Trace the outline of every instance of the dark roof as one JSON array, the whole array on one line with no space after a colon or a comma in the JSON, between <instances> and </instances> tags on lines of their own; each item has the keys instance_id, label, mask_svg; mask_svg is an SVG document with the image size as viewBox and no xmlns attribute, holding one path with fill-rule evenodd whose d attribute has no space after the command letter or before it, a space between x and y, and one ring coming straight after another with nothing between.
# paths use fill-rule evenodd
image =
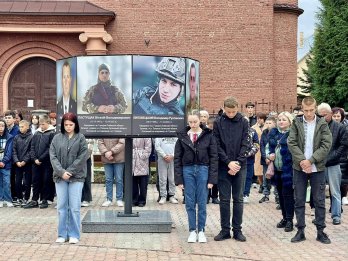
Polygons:
<instances>
[{"instance_id":1,"label":"dark roof","mask_svg":"<svg viewBox=\"0 0 348 261\"><path fill-rule=\"evenodd\" d=\"M300 8L296 5L292 4L274 4L273 7L275 12L284 12L293 13L299 16L300 15L302 14L304 10Z\"/></svg>"},{"instance_id":2,"label":"dark roof","mask_svg":"<svg viewBox=\"0 0 348 261\"><path fill-rule=\"evenodd\" d=\"M87 1L52 1L48 0L42 1L32 0L34 1L22 0L13 0L11 1L0 1L0 14L15 15L48 15L52 16L57 15L74 15L85 16L92 15L109 16L113 18L117 15L114 12L104 9L98 6Z\"/></svg>"}]
</instances>

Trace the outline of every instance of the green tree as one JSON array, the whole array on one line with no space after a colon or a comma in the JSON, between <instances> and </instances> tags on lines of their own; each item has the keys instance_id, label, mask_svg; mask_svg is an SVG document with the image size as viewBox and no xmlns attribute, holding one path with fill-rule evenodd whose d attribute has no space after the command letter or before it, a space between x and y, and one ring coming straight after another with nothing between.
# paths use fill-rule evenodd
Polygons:
<instances>
[{"instance_id":1,"label":"green tree","mask_svg":"<svg viewBox=\"0 0 348 261\"><path fill-rule=\"evenodd\" d=\"M322 7L318 15L319 21L314 40L314 44L312 50L312 59L308 64L309 66L307 72L309 76L310 85L310 90L313 96L320 102L326 102L333 106L339 106L348 109L348 0L321 0Z\"/></svg>"}]
</instances>

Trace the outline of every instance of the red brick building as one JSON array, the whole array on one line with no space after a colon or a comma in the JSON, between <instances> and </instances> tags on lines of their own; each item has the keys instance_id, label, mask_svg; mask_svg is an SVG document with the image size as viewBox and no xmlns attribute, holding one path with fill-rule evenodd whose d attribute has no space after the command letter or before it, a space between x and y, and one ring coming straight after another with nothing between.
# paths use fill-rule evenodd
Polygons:
<instances>
[{"instance_id":1,"label":"red brick building","mask_svg":"<svg viewBox=\"0 0 348 261\"><path fill-rule=\"evenodd\" d=\"M222 104L223 99L229 95L236 96L242 105L249 101L257 102L257 111L287 110L296 105L296 52L297 18L303 11L297 7L297 0L212 0L208 1L190 0L167 1L159 0L139 0L117 1L113 0L67 1L33 1L14 0L0 2L0 94L0 112L9 109L21 109L27 113L31 110L40 108L54 110L55 106L55 60L68 56L92 54L138 54L167 55L191 57L201 62L201 105L210 112L217 111Z\"/></svg>"}]
</instances>

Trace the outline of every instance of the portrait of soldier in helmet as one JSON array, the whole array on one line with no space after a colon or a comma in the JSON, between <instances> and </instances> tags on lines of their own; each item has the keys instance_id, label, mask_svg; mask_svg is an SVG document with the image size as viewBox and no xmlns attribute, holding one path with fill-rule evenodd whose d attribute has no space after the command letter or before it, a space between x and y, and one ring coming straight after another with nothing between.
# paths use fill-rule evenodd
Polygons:
<instances>
[{"instance_id":1,"label":"portrait of soldier in helmet","mask_svg":"<svg viewBox=\"0 0 348 261\"><path fill-rule=\"evenodd\" d=\"M110 66L105 63L101 63L98 68L98 76L97 83L89 88L85 94L83 99L82 106L82 111L90 113L112 113L119 114L124 113L127 108L127 103L124 94L121 89L115 86L112 82L110 78Z\"/></svg>"},{"instance_id":2,"label":"portrait of soldier in helmet","mask_svg":"<svg viewBox=\"0 0 348 261\"><path fill-rule=\"evenodd\" d=\"M155 69L157 80L154 86L146 86L136 89L133 94L133 115L184 115L184 111L182 98L184 90L185 78L185 58L165 57L156 65ZM148 57L141 57L145 59Z\"/></svg>"}]
</instances>

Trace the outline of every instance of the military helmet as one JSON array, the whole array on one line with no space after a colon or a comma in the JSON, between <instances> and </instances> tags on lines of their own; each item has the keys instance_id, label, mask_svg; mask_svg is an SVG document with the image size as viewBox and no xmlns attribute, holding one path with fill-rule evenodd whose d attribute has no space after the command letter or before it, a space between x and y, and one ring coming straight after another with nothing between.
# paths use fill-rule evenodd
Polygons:
<instances>
[{"instance_id":1,"label":"military helmet","mask_svg":"<svg viewBox=\"0 0 348 261\"><path fill-rule=\"evenodd\" d=\"M170 79L180 84L184 84L185 80L185 60L184 58L166 57L161 60L161 62L156 66L156 71L158 74Z\"/></svg>"}]
</instances>

